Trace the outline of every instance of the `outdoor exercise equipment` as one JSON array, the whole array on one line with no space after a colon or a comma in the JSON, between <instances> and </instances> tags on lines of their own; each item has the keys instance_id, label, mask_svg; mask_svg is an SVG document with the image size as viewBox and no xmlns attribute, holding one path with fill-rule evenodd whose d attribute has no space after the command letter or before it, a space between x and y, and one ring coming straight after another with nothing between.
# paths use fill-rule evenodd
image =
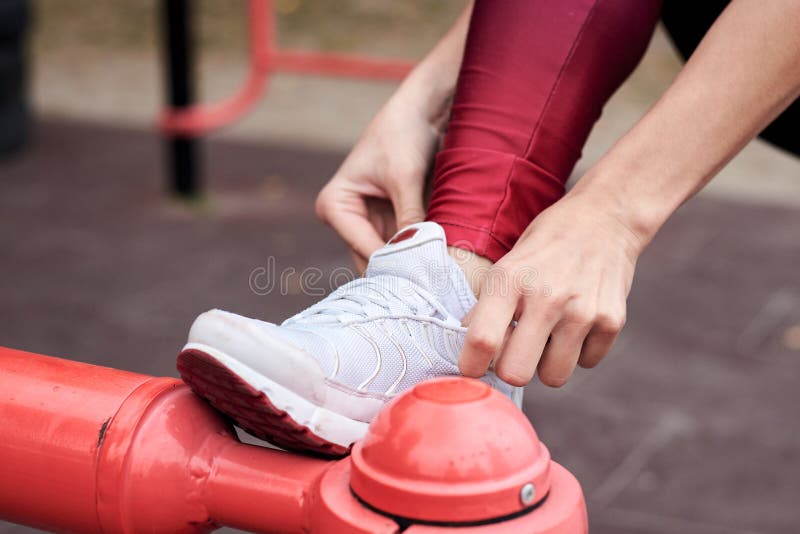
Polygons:
<instances>
[{"instance_id":1,"label":"outdoor exercise equipment","mask_svg":"<svg viewBox=\"0 0 800 534\"><path fill-rule=\"evenodd\" d=\"M192 28L192 0L162 0L168 100L168 106L163 112L159 122L161 130L167 138L170 161L171 187L174 193L190 197L200 192L197 167L196 142L201 135L229 124L242 117L255 105L265 92L270 76L275 72L284 72L380 80L400 80L413 68L413 61L348 54L286 49L278 48L276 42L275 19L272 0L247 0L248 43L250 60L248 73L241 87L231 96L218 102L195 104L193 77L195 49Z\"/></svg>"},{"instance_id":2,"label":"outdoor exercise equipment","mask_svg":"<svg viewBox=\"0 0 800 534\"><path fill-rule=\"evenodd\" d=\"M526 418L508 399L476 380L447 378L421 383L392 402L373 422L366 438L355 446L351 456L337 460L304 456L239 442L231 425L177 379L149 376L8 349L0 348L0 519L58 532L95 533L200 533L225 525L256 532L341 534L422 533L457 532L467 534L586 534L586 511L579 483L569 472L553 461Z\"/></svg>"}]
</instances>

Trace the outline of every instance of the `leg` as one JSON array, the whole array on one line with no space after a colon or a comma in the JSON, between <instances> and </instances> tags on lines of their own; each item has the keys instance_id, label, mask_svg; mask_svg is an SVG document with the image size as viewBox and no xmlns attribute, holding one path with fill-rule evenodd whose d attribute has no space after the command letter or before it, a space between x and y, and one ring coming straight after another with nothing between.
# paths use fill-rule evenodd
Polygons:
<instances>
[{"instance_id":1,"label":"leg","mask_svg":"<svg viewBox=\"0 0 800 534\"><path fill-rule=\"evenodd\" d=\"M177 363L182 377L202 396L254 434L284 446L335 455L344 454L388 400L428 378L459 374L458 360L466 333L461 320L477 302L464 273L447 253L446 240L495 261L509 249L531 219L562 195L565 181L580 153L580 148L606 99L633 68L646 46L657 16L657 3L646 0L478 0L444 151L438 157L435 188L429 216L434 221L407 226L371 256L365 276L342 286L321 301L277 326L215 309L199 316ZM521 392L489 371L482 379L521 405Z\"/></svg>"},{"instance_id":2,"label":"leg","mask_svg":"<svg viewBox=\"0 0 800 534\"><path fill-rule=\"evenodd\" d=\"M497 262L511 248L532 219L563 195L564 185L581 154L581 150L606 101L635 68L646 49L659 16L661 0L519 0L503 2L476 0L444 148L437 157L433 190L427 218L444 226L449 244Z\"/></svg>"}]
</instances>

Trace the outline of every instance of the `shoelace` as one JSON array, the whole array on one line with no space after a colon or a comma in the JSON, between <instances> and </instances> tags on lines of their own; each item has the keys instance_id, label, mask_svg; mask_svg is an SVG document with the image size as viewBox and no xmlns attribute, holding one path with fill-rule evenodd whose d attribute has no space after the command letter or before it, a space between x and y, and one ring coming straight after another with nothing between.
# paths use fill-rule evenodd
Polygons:
<instances>
[{"instance_id":1,"label":"shoelace","mask_svg":"<svg viewBox=\"0 0 800 534\"><path fill-rule=\"evenodd\" d=\"M285 321L284 326L299 323L325 323L334 321L342 323L352 319L368 318L387 315L423 315L447 319L450 315L438 299L425 289L409 280L401 277L381 275L367 278L358 278L337 289L326 298Z\"/></svg>"}]
</instances>

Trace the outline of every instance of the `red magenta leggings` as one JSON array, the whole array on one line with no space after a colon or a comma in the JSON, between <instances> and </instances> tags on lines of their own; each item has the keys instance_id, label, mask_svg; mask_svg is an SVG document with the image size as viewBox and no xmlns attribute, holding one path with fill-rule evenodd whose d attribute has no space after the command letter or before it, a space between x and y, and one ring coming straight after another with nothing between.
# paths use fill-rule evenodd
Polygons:
<instances>
[{"instance_id":1,"label":"red magenta leggings","mask_svg":"<svg viewBox=\"0 0 800 534\"><path fill-rule=\"evenodd\" d=\"M659 16L661 0L476 0L444 145L436 159L433 188L427 218L444 226L449 244L468 249L495 262L509 251L529 223L541 212L564 195L566 181L581 154L581 150L606 101L635 68L646 49Z\"/></svg>"}]
</instances>

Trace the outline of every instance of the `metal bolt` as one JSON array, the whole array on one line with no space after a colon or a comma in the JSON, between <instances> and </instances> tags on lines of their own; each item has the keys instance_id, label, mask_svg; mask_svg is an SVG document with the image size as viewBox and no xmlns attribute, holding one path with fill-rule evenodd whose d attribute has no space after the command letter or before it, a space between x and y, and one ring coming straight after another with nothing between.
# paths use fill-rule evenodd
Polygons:
<instances>
[{"instance_id":1,"label":"metal bolt","mask_svg":"<svg viewBox=\"0 0 800 534\"><path fill-rule=\"evenodd\" d=\"M527 506L533 502L535 495L535 487L533 483L527 483L521 488L520 495L520 499L523 505Z\"/></svg>"}]
</instances>

